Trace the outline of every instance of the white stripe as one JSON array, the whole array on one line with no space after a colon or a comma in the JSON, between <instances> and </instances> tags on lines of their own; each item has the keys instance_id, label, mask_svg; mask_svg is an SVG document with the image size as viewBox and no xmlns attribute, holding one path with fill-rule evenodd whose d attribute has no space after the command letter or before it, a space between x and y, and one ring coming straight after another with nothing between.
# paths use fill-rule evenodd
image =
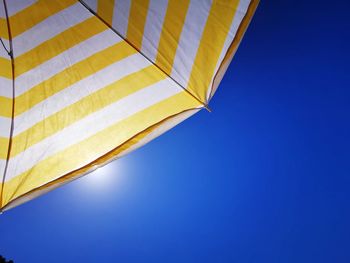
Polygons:
<instances>
[{"instance_id":1,"label":"white stripe","mask_svg":"<svg viewBox=\"0 0 350 263\"><path fill-rule=\"evenodd\" d=\"M81 61L90 56L121 41L122 39L116 35L112 30L106 30L67 50L63 52L57 56L36 67L25 73L16 78L16 96L18 96L29 90L35 86L48 79L58 73L78 62Z\"/></svg>"},{"instance_id":2,"label":"white stripe","mask_svg":"<svg viewBox=\"0 0 350 263\"><path fill-rule=\"evenodd\" d=\"M9 138L11 122L11 118L3 117L0 116L0 137L7 138Z\"/></svg>"},{"instance_id":3,"label":"white stripe","mask_svg":"<svg viewBox=\"0 0 350 263\"><path fill-rule=\"evenodd\" d=\"M120 34L125 38L126 36L128 26L128 22L130 10L131 1L129 0L115 0L113 15L112 27Z\"/></svg>"},{"instance_id":4,"label":"white stripe","mask_svg":"<svg viewBox=\"0 0 350 263\"><path fill-rule=\"evenodd\" d=\"M149 5L147 17L144 32L142 44L142 51L151 61L155 61L157 55L159 42L162 30L165 15L167 10L168 2L167 0L161 1L155 0L151 0Z\"/></svg>"},{"instance_id":5,"label":"white stripe","mask_svg":"<svg viewBox=\"0 0 350 263\"><path fill-rule=\"evenodd\" d=\"M16 117L15 120L14 136L15 136L31 127L40 121L89 95L126 76L151 65L148 61L144 59L141 55L135 54L113 64L80 81L39 103L27 111Z\"/></svg>"},{"instance_id":6,"label":"white stripe","mask_svg":"<svg viewBox=\"0 0 350 263\"><path fill-rule=\"evenodd\" d=\"M8 10L9 17L19 12L33 4L38 0L9 0L11 1L6 1ZM2 12L1 11L0 16L1 18L5 18L7 16Z\"/></svg>"},{"instance_id":7,"label":"white stripe","mask_svg":"<svg viewBox=\"0 0 350 263\"><path fill-rule=\"evenodd\" d=\"M204 28L210 11L211 5L211 0L194 0L190 2L190 3L183 29L180 38L174 62L172 71L171 76L175 79L182 85L186 87L189 80L193 65L201 39Z\"/></svg>"},{"instance_id":8,"label":"white stripe","mask_svg":"<svg viewBox=\"0 0 350 263\"><path fill-rule=\"evenodd\" d=\"M225 41L224 46L221 53L214 72L216 73L218 70L233 40L236 35L238 28L242 21L248 9L250 1L248 0L243 1L241 0L238 5L237 10L235 14L228 34ZM211 94L211 89L215 74L214 75L207 91L207 100L208 100Z\"/></svg>"},{"instance_id":9,"label":"white stripe","mask_svg":"<svg viewBox=\"0 0 350 263\"><path fill-rule=\"evenodd\" d=\"M5 9L4 6L3 1L0 1L0 18L5 19L6 19Z\"/></svg>"},{"instance_id":10,"label":"white stripe","mask_svg":"<svg viewBox=\"0 0 350 263\"><path fill-rule=\"evenodd\" d=\"M84 21L93 15L85 9L79 2L51 16L13 39L13 43L15 56L19 56L27 52L41 44L46 41L52 38L66 30Z\"/></svg>"},{"instance_id":11,"label":"white stripe","mask_svg":"<svg viewBox=\"0 0 350 263\"><path fill-rule=\"evenodd\" d=\"M0 49L0 58L3 58L8 59L9 58L8 53L7 53L1 43L0 46L1 44Z\"/></svg>"},{"instance_id":12,"label":"white stripe","mask_svg":"<svg viewBox=\"0 0 350 263\"><path fill-rule=\"evenodd\" d=\"M10 79L5 78L0 76L0 96L8 98L12 98L12 80Z\"/></svg>"},{"instance_id":13,"label":"white stripe","mask_svg":"<svg viewBox=\"0 0 350 263\"><path fill-rule=\"evenodd\" d=\"M82 141L107 128L153 105L182 91L182 90L168 78L146 88L132 94L106 107L99 111L92 114L68 127L56 134L47 138L39 143L29 148L25 151L10 160L6 181L26 171L41 161L69 147ZM132 136L125 133L109 139L111 139L111 149L116 147ZM86 160L87 163L93 160ZM96 156L91 157L96 159Z\"/></svg>"}]
</instances>

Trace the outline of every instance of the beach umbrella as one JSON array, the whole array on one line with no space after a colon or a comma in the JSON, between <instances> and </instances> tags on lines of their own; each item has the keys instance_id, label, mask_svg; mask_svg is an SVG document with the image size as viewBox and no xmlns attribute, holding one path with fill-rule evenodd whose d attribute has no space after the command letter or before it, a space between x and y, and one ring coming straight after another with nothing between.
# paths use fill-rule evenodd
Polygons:
<instances>
[{"instance_id":1,"label":"beach umbrella","mask_svg":"<svg viewBox=\"0 0 350 263\"><path fill-rule=\"evenodd\" d=\"M79 177L143 145L200 110L209 109L208 104L219 84L238 46L258 4L256 0L30 0L1 0L0 5L0 188L0 210L4 211Z\"/></svg>"}]
</instances>

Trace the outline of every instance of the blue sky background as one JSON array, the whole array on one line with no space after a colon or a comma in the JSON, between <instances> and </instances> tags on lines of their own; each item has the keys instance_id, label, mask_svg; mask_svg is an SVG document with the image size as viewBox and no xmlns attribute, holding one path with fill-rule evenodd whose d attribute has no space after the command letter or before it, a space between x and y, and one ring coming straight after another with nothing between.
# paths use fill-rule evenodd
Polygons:
<instances>
[{"instance_id":1,"label":"blue sky background","mask_svg":"<svg viewBox=\"0 0 350 263\"><path fill-rule=\"evenodd\" d=\"M18 263L37 262L66 262L159 262L163 263L212 262L266 262L270 263L291 262L327 262L350 263L350 105L349 42L350 36L349 1L287 1L262 1L241 45L217 93L211 103L212 113L202 111L144 147L96 172L5 213L0 216L0 254Z\"/></svg>"}]
</instances>

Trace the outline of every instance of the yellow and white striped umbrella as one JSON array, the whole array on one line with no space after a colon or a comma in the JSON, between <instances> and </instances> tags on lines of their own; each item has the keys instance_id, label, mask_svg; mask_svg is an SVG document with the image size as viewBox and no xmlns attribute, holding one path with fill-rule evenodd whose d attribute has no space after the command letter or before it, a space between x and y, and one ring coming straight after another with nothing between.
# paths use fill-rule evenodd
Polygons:
<instances>
[{"instance_id":1,"label":"yellow and white striped umbrella","mask_svg":"<svg viewBox=\"0 0 350 263\"><path fill-rule=\"evenodd\" d=\"M233 56L258 4L257 0L32 0L1 0L0 9L0 97L0 211L6 210L78 177L141 146L203 108L206 108Z\"/></svg>"}]
</instances>

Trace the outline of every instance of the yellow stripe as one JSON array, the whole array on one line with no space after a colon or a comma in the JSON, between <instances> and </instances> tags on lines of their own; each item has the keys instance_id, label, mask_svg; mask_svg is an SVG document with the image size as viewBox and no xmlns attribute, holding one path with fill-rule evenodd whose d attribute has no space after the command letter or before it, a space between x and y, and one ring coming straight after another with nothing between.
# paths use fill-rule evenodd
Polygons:
<instances>
[{"instance_id":1,"label":"yellow stripe","mask_svg":"<svg viewBox=\"0 0 350 263\"><path fill-rule=\"evenodd\" d=\"M110 25L112 25L114 9L114 0L98 0L97 12L100 17L106 22Z\"/></svg>"},{"instance_id":2,"label":"yellow stripe","mask_svg":"<svg viewBox=\"0 0 350 263\"><path fill-rule=\"evenodd\" d=\"M12 116L12 100L13 99L1 96L0 97L0 117L4 117L11 118ZM13 87L8 87L11 88ZM1 153L1 148L0 151Z\"/></svg>"},{"instance_id":3,"label":"yellow stripe","mask_svg":"<svg viewBox=\"0 0 350 263\"><path fill-rule=\"evenodd\" d=\"M161 36L158 48L158 53L156 59L156 64L168 74L171 75L172 68L178 45L179 40L185 20L190 0L169 0L168 6L162 29Z\"/></svg>"},{"instance_id":4,"label":"yellow stripe","mask_svg":"<svg viewBox=\"0 0 350 263\"><path fill-rule=\"evenodd\" d=\"M6 160L8 148L9 138L0 137L0 151L1 155L0 159L5 160ZM4 172L0 170L0 173L2 173ZM9 125L10 127L10 122ZM1 178L0 180L1 182Z\"/></svg>"},{"instance_id":5,"label":"yellow stripe","mask_svg":"<svg viewBox=\"0 0 350 263\"><path fill-rule=\"evenodd\" d=\"M74 46L82 42L107 29L106 25L105 25L95 17L92 17L80 23L55 36L55 37L43 43L31 50L14 59L15 61L16 77L28 71L41 64L65 51Z\"/></svg>"},{"instance_id":6,"label":"yellow stripe","mask_svg":"<svg viewBox=\"0 0 350 263\"><path fill-rule=\"evenodd\" d=\"M11 64L11 60L9 59L4 58L0 57L0 76L5 78L12 79L12 73ZM0 46L0 48L4 48L2 47ZM2 86L1 88L3 88ZM2 105L1 103L0 105Z\"/></svg>"},{"instance_id":7,"label":"yellow stripe","mask_svg":"<svg viewBox=\"0 0 350 263\"><path fill-rule=\"evenodd\" d=\"M83 60L67 68L50 78L35 86L26 92L16 97L15 116L17 116L28 110L37 104L58 92L89 76L110 65L135 53L136 51L125 42L120 42ZM4 107L0 107L0 116L11 117L11 113ZM11 99L7 98L3 98L4 105L12 105Z\"/></svg>"},{"instance_id":8,"label":"yellow stripe","mask_svg":"<svg viewBox=\"0 0 350 263\"><path fill-rule=\"evenodd\" d=\"M54 1L40 0L32 5L24 9L10 17L11 31L13 39L14 38L19 35L28 30L49 17L68 7L73 4L78 2L75 0L64 0Z\"/></svg>"},{"instance_id":9,"label":"yellow stripe","mask_svg":"<svg viewBox=\"0 0 350 263\"><path fill-rule=\"evenodd\" d=\"M66 127L99 110L137 91L153 84L167 77L163 74L153 65L135 73L129 75L117 81L112 84L85 97L79 101L65 108L59 112L50 116L22 133L13 138L11 153L11 158L25 150L31 146L60 131Z\"/></svg>"},{"instance_id":10,"label":"yellow stripe","mask_svg":"<svg viewBox=\"0 0 350 263\"><path fill-rule=\"evenodd\" d=\"M9 38L8 35L8 31L6 19L0 18L0 37L4 39L8 39Z\"/></svg>"},{"instance_id":11,"label":"yellow stripe","mask_svg":"<svg viewBox=\"0 0 350 263\"><path fill-rule=\"evenodd\" d=\"M190 97L185 91L180 93L158 103L112 126L79 143L70 147L40 162L31 169L5 183L4 188L4 199L3 206L11 200L29 191L58 178L72 171L90 163L110 151L119 146L138 133L170 116L183 111L187 109L191 109L200 106L197 101Z\"/></svg>"},{"instance_id":12,"label":"yellow stripe","mask_svg":"<svg viewBox=\"0 0 350 263\"><path fill-rule=\"evenodd\" d=\"M213 77L216 66L221 53L235 13L239 2L239 0L214 0L208 18L201 40L196 56L190 77L187 89L202 101L207 101L206 94Z\"/></svg>"},{"instance_id":13,"label":"yellow stripe","mask_svg":"<svg viewBox=\"0 0 350 263\"><path fill-rule=\"evenodd\" d=\"M0 152L3 148L7 148L7 145L6 147L2 147L8 143L6 143L8 140L8 138L2 137L0 137ZM0 159L5 159L7 158L0 157Z\"/></svg>"},{"instance_id":14,"label":"yellow stripe","mask_svg":"<svg viewBox=\"0 0 350 263\"><path fill-rule=\"evenodd\" d=\"M128 21L127 38L132 44L134 46L139 50L141 50L143 35L148 11L149 1L150 0L133 0L131 3L130 9L130 13Z\"/></svg>"}]
</instances>

